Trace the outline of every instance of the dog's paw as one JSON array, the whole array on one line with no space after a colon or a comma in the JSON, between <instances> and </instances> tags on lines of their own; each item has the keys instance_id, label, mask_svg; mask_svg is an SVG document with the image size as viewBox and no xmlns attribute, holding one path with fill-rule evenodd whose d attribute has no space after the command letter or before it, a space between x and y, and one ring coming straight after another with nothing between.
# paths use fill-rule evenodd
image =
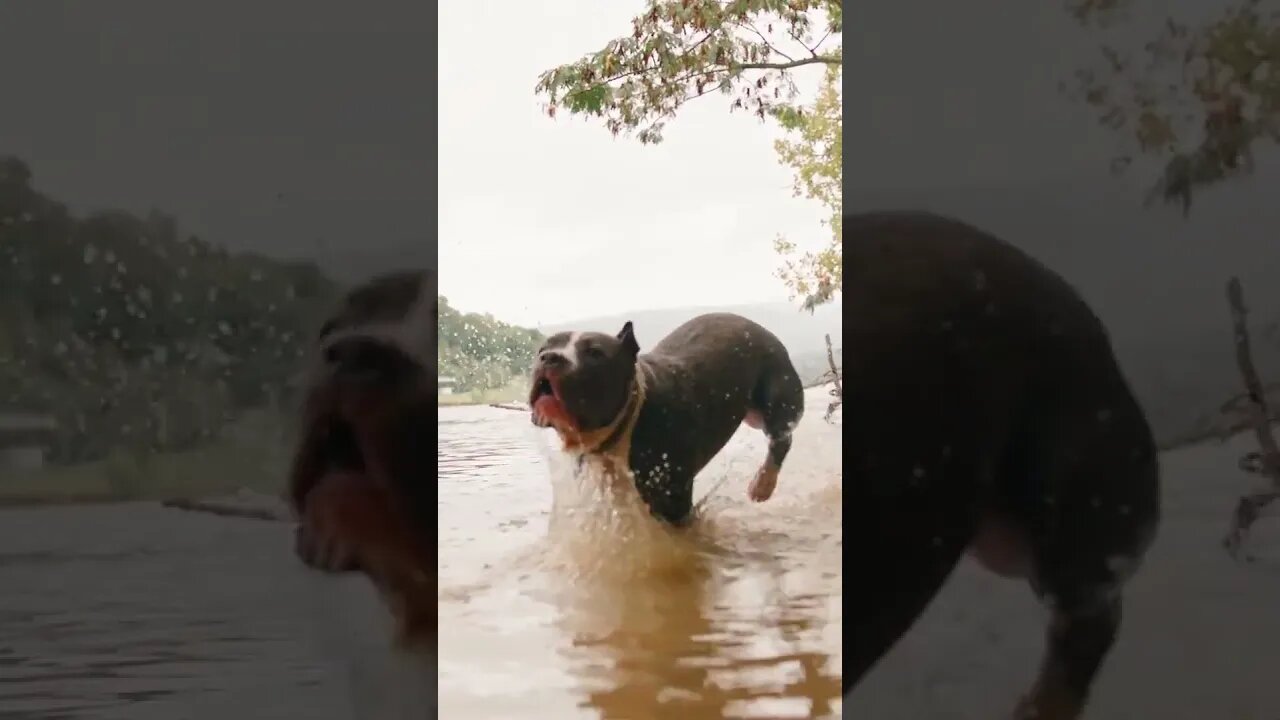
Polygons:
<instances>
[{"instance_id":1,"label":"dog's paw","mask_svg":"<svg viewBox=\"0 0 1280 720\"><path fill-rule=\"evenodd\" d=\"M754 502L762 502L768 500L772 495L776 487L778 473L777 469L766 464L760 468L748 488L748 495Z\"/></svg>"}]
</instances>

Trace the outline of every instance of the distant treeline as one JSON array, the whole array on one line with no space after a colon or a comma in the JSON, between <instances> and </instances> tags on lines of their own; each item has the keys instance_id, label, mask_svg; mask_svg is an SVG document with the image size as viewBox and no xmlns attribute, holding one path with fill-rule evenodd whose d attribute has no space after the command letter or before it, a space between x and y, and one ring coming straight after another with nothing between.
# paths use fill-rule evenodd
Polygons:
<instances>
[{"instance_id":1,"label":"distant treeline","mask_svg":"<svg viewBox=\"0 0 1280 720\"><path fill-rule=\"evenodd\" d=\"M459 393L505 387L517 376L527 372L531 365L534 353L543 340L543 335L536 330L508 324L497 320L488 314L463 313L449 305L447 299L441 295L439 299L439 374L456 380L455 388Z\"/></svg>"},{"instance_id":2,"label":"distant treeline","mask_svg":"<svg viewBox=\"0 0 1280 720\"><path fill-rule=\"evenodd\" d=\"M219 437L251 410L291 407L293 382L321 320L339 298L344 287L314 262L281 260L251 253L233 252L180 230L178 220L155 210L144 217L118 210L74 216L65 204L36 190L30 167L20 159L0 156L0 411L52 414L59 424L51 459L65 463L99 459L114 450L161 451L185 449ZM501 323L488 316L457 311L440 298L440 373L457 378L461 390L501 387L527 368L541 337L537 331Z\"/></svg>"},{"instance_id":3,"label":"distant treeline","mask_svg":"<svg viewBox=\"0 0 1280 720\"><path fill-rule=\"evenodd\" d=\"M51 413L60 425L52 458L63 462L96 459L117 448L164 450L185 448L216 436L246 411L280 401L318 324L342 289L314 263L282 261L248 253L231 253L198 237L181 234L177 220L154 210L144 218L121 210L74 217L64 204L34 189L30 167L15 157L0 157L0 409Z\"/></svg>"}]
</instances>

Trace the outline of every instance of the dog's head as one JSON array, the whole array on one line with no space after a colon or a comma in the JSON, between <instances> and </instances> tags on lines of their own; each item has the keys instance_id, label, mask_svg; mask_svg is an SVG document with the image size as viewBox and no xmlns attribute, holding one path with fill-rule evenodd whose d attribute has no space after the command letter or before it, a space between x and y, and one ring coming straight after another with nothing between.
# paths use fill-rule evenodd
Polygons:
<instances>
[{"instance_id":1,"label":"dog's head","mask_svg":"<svg viewBox=\"0 0 1280 720\"><path fill-rule=\"evenodd\" d=\"M432 437L437 376L437 300L435 271L409 271L380 276L350 291L322 327L317 339L304 400L301 433L291 472L289 492L294 508L303 508L310 492L332 476L358 476L390 500L401 504L411 518L433 519L437 510L433 496L434 458L422 445L422 438ZM422 527L433 527L429 520Z\"/></svg>"},{"instance_id":2,"label":"dog's head","mask_svg":"<svg viewBox=\"0 0 1280 720\"><path fill-rule=\"evenodd\" d=\"M541 427L554 427L562 436L569 434L577 435L606 427L616 419L626 405L634 383L636 362L639 349L631 323L627 322L616 336L594 332L562 332L549 337L537 353L532 372L529 403L531 407L533 423Z\"/></svg>"}]
</instances>

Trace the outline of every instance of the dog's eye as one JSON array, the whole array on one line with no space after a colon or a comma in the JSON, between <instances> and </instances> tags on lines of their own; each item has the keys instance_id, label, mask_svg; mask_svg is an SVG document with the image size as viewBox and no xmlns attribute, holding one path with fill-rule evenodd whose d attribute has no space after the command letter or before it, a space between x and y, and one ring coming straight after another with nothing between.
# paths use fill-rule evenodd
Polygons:
<instances>
[{"instance_id":1,"label":"dog's eye","mask_svg":"<svg viewBox=\"0 0 1280 720\"><path fill-rule=\"evenodd\" d=\"M591 345L584 348L584 352L587 357L598 359L602 359L605 355L604 351L598 346Z\"/></svg>"}]
</instances>

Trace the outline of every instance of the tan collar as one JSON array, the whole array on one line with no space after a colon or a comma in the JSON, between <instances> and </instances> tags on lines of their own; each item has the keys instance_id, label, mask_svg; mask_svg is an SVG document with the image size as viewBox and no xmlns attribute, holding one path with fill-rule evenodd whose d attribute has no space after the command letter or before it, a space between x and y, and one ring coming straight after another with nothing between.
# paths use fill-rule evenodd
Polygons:
<instances>
[{"instance_id":1,"label":"tan collar","mask_svg":"<svg viewBox=\"0 0 1280 720\"><path fill-rule=\"evenodd\" d=\"M631 434L646 397L646 384L641 365L636 363L635 376L625 405L609 424L601 428L572 435L565 440L565 449L584 455L603 455L621 458L625 462L629 454Z\"/></svg>"}]
</instances>

